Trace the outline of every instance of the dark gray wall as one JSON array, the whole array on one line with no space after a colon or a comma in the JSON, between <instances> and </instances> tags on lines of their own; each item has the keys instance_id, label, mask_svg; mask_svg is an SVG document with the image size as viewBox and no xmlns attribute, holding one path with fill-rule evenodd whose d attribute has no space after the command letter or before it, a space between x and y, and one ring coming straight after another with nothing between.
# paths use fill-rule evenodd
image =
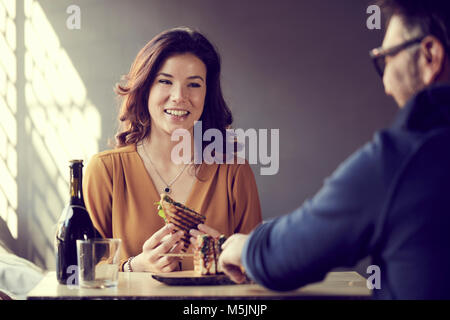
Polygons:
<instances>
[{"instance_id":1,"label":"dark gray wall","mask_svg":"<svg viewBox=\"0 0 450 320\"><path fill-rule=\"evenodd\" d=\"M368 55L369 50L380 45L382 40L382 30L367 30L366 25L368 2L358 0L328 1L270 0L263 1L249 0L212 1L208 0L173 1L162 0L142 1L97 0L93 1L64 1L44 0L39 2L87 89L87 96L98 109L102 120L102 127L99 150L108 149L107 142L115 134L117 107L112 89L114 85L128 70L138 51L155 35L163 30L177 26L189 26L199 29L216 45L222 57L223 67L222 81L225 98L234 113L234 128L280 129L280 166L278 174L271 176L261 176L257 165L253 165L265 219L290 212L319 189L324 179L348 156L370 138L376 130L388 125L396 111L393 101L384 95L382 84L374 70ZM31 251L43 251L40 247L30 248L29 235L33 222L20 222L19 242L27 247L26 254L49 268L54 268L50 254L31 255ZM81 7L81 30L66 29L67 8L71 3ZM24 202L20 207L26 208L27 214L19 211L19 221L36 219L33 215L38 214ZM21 186L27 186L26 174L22 174ZM60 203L50 217L59 215ZM22 171L34 169L22 164ZM50 227L41 227L44 232L50 233ZM46 244L51 243L53 235L49 234ZM28 192L39 192L28 186ZM67 199L58 199L63 204Z\"/></svg>"}]
</instances>

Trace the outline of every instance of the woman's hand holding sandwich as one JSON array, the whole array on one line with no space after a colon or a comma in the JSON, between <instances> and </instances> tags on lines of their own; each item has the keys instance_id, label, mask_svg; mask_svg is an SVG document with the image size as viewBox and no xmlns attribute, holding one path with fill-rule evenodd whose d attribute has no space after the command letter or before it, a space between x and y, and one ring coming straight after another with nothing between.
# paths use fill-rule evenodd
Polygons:
<instances>
[{"instance_id":1,"label":"woman's hand holding sandwich","mask_svg":"<svg viewBox=\"0 0 450 320\"><path fill-rule=\"evenodd\" d=\"M198 236L203 234L207 234L211 236L216 239L221 235L221 233L213 228L208 226L204 224L199 224L198 226L198 230L196 229L191 229L189 232L191 236L190 239L191 244L195 245Z\"/></svg>"},{"instance_id":2,"label":"woman's hand holding sandwich","mask_svg":"<svg viewBox=\"0 0 450 320\"><path fill-rule=\"evenodd\" d=\"M142 253L136 256L131 262L132 271L159 272L168 272L177 271L179 268L180 257L167 256L161 255L167 253L180 253L184 242L180 241L183 235L183 231L178 231L175 233L171 233L175 229L173 224L169 223L153 234L143 245Z\"/></svg>"}]
</instances>

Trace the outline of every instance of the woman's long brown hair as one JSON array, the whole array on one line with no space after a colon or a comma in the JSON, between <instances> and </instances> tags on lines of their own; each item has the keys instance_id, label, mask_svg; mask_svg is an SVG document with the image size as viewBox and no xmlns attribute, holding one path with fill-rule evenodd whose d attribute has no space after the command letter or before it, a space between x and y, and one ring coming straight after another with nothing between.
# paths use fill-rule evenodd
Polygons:
<instances>
[{"instance_id":1,"label":"woman's long brown hair","mask_svg":"<svg viewBox=\"0 0 450 320\"><path fill-rule=\"evenodd\" d=\"M223 98L220 81L221 62L219 55L211 43L200 33L192 29L183 27L168 30L161 33L148 42L140 51L132 65L128 74L122 77L123 84L116 84L115 92L121 100L119 118L119 128L116 134L116 148L139 142L149 135L151 131L151 121L148 109L148 102L149 92L158 71L166 59L177 54L190 53L195 55L205 64L207 72L206 79L207 89L203 113L200 118L203 131L212 128L220 130L225 138L227 129L233 121L231 112ZM203 143L202 151L207 144Z\"/></svg>"}]
</instances>

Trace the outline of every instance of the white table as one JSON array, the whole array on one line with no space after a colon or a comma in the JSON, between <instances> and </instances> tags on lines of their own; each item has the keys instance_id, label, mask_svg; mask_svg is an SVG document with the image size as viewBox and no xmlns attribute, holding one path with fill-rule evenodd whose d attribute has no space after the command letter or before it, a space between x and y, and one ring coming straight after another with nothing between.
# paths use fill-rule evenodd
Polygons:
<instances>
[{"instance_id":1,"label":"white table","mask_svg":"<svg viewBox=\"0 0 450 320\"><path fill-rule=\"evenodd\" d=\"M65 299L130 299L134 300L149 299L167 300L202 299L207 300L228 299L251 300L314 299L370 299L371 292L366 285L366 279L355 272L330 272L322 282L311 284L296 290L285 292L275 292L256 284L199 286L168 286L152 278L150 273L143 273L137 272L129 273L119 272L119 285L115 288L95 289L80 288L73 286L62 285L57 282L55 272L49 272L43 279L28 295L28 300ZM192 271L180 271L181 275L187 275Z\"/></svg>"}]
</instances>

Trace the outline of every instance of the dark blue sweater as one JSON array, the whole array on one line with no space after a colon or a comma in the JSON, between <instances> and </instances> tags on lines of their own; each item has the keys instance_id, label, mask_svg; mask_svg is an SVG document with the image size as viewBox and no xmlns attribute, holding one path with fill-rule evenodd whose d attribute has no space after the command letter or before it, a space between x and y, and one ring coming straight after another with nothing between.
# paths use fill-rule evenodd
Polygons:
<instances>
[{"instance_id":1,"label":"dark blue sweater","mask_svg":"<svg viewBox=\"0 0 450 320\"><path fill-rule=\"evenodd\" d=\"M390 128L377 132L372 140L352 155L327 179L319 192L293 212L265 223L256 228L245 245L242 255L242 261L250 277L272 290L291 290L323 279L327 272L336 267L355 265L361 258L371 255L373 264L380 268L381 289L374 289L374 297L384 299L421 299L450 298L450 86L441 85L427 88L411 99L399 113L394 123Z\"/></svg>"}]
</instances>

